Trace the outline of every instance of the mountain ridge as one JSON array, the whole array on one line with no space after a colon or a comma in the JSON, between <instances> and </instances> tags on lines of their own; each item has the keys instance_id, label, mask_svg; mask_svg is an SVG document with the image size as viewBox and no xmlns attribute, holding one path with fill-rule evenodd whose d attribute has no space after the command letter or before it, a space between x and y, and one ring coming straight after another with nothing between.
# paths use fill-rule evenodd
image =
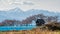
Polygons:
<instances>
[{"instance_id":1,"label":"mountain ridge","mask_svg":"<svg viewBox=\"0 0 60 34\"><path fill-rule=\"evenodd\" d=\"M58 13L52 12L47 11L49 10L45 10L33 9L25 11L24 11L19 8L14 8L16 9L12 9L7 11L0 11L0 21L2 21L6 19L10 19L14 20L12 19L19 20L23 20L30 16L39 14L43 14L47 16L59 16L60 13L56 12Z\"/></svg>"}]
</instances>

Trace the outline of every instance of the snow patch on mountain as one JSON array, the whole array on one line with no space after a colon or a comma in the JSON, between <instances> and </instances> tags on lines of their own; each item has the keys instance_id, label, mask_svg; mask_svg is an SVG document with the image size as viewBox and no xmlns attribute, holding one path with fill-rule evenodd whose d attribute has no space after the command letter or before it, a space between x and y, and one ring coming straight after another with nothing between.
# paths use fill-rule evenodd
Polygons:
<instances>
[{"instance_id":1,"label":"snow patch on mountain","mask_svg":"<svg viewBox=\"0 0 60 34\"><path fill-rule=\"evenodd\" d=\"M30 16L39 14L43 14L47 16L59 16L60 13L56 12L50 12L46 10L33 9L25 11L24 11L19 8L14 8L16 9L12 9L7 11L0 11L0 22L1 22L7 19L12 20L20 20L21 21L25 19Z\"/></svg>"}]
</instances>

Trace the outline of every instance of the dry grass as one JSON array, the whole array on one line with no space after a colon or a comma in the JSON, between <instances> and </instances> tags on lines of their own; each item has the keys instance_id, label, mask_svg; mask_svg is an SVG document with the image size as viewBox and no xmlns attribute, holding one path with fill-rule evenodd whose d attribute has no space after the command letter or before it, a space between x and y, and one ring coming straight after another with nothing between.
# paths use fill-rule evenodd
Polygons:
<instances>
[{"instance_id":1,"label":"dry grass","mask_svg":"<svg viewBox=\"0 0 60 34\"><path fill-rule=\"evenodd\" d=\"M39 28L35 28L37 29L28 30L18 31L14 31L4 32L0 32L0 34L60 34L60 31L54 31L44 30L44 31Z\"/></svg>"}]
</instances>

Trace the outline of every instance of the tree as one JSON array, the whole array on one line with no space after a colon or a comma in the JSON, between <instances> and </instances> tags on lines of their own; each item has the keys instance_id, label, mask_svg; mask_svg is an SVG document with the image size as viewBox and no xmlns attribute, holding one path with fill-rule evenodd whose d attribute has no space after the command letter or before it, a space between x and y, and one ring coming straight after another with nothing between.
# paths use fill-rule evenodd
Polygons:
<instances>
[{"instance_id":1,"label":"tree","mask_svg":"<svg viewBox=\"0 0 60 34\"><path fill-rule=\"evenodd\" d=\"M42 19L37 19L36 24L38 26L40 26L46 22Z\"/></svg>"}]
</instances>

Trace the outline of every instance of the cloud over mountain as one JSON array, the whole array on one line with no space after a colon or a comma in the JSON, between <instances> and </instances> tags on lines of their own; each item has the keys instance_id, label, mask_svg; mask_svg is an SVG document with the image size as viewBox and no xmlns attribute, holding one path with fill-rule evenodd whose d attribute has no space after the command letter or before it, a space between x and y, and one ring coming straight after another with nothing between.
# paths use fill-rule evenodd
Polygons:
<instances>
[{"instance_id":1,"label":"cloud over mountain","mask_svg":"<svg viewBox=\"0 0 60 34\"><path fill-rule=\"evenodd\" d=\"M35 9L41 9L53 11L58 11L59 13L60 9L60 3L59 5L60 1L59 3L60 0L0 0L0 10L6 10L18 7L24 10Z\"/></svg>"}]
</instances>

